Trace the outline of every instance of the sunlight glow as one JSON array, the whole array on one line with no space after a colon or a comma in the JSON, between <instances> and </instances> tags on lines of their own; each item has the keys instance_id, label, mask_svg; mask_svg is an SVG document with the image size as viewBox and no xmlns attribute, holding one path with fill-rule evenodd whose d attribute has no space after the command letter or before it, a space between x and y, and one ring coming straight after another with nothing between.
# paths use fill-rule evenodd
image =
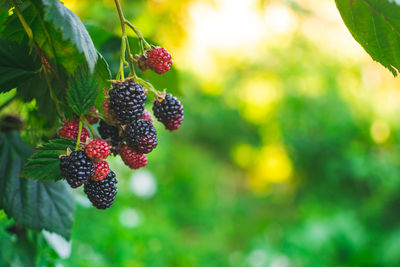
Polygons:
<instances>
[{"instance_id":1,"label":"sunlight glow","mask_svg":"<svg viewBox=\"0 0 400 267\"><path fill-rule=\"evenodd\" d=\"M371 136L375 143L380 144L384 143L390 136L390 128L387 122L382 120L375 120L372 125L370 129L370 132Z\"/></svg>"}]
</instances>

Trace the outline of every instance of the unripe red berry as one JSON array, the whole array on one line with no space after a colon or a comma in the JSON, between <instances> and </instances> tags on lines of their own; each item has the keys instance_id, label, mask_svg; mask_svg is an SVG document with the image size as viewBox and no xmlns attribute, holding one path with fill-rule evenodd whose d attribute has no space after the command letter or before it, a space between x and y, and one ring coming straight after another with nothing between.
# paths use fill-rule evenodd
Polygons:
<instances>
[{"instance_id":1,"label":"unripe red berry","mask_svg":"<svg viewBox=\"0 0 400 267\"><path fill-rule=\"evenodd\" d=\"M132 169L138 169L143 167L147 165L147 158L145 154L138 153L135 151L129 148L130 147L126 145L121 148L120 153L121 157L125 164L131 168Z\"/></svg>"},{"instance_id":2,"label":"unripe red berry","mask_svg":"<svg viewBox=\"0 0 400 267\"><path fill-rule=\"evenodd\" d=\"M64 124L64 125L59 132L59 133L62 137L76 139L78 138L79 128L79 123L75 120L71 120ZM83 127L82 128L81 133L81 137L80 141L84 143L89 136L89 133L87 129Z\"/></svg>"},{"instance_id":3,"label":"unripe red berry","mask_svg":"<svg viewBox=\"0 0 400 267\"><path fill-rule=\"evenodd\" d=\"M106 159L109 155L110 154L110 150L108 145L106 141L100 140L93 140L86 146L86 150L85 150L88 157L95 161Z\"/></svg>"},{"instance_id":4,"label":"unripe red berry","mask_svg":"<svg viewBox=\"0 0 400 267\"><path fill-rule=\"evenodd\" d=\"M146 52L146 54L148 67L158 74L162 74L170 70L172 63L171 55L169 53L165 48L160 47L156 47Z\"/></svg>"},{"instance_id":5,"label":"unripe red berry","mask_svg":"<svg viewBox=\"0 0 400 267\"><path fill-rule=\"evenodd\" d=\"M93 180L96 181L100 181L105 178L109 174L110 170L109 165L106 161L96 161L98 162L94 162L94 171Z\"/></svg>"}]
</instances>

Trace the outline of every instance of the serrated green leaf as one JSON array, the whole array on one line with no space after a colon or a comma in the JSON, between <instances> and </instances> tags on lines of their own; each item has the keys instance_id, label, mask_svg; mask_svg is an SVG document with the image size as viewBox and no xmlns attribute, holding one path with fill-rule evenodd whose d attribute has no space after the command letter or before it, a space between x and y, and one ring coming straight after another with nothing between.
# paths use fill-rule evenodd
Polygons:
<instances>
[{"instance_id":1,"label":"serrated green leaf","mask_svg":"<svg viewBox=\"0 0 400 267\"><path fill-rule=\"evenodd\" d=\"M90 74L86 66L81 66L70 79L67 93L67 97L68 103L72 109L78 116L83 115L87 112L93 107L99 91L99 86L97 80L95 76Z\"/></svg>"},{"instance_id":2,"label":"serrated green leaf","mask_svg":"<svg viewBox=\"0 0 400 267\"><path fill-rule=\"evenodd\" d=\"M63 182L46 182L29 179L25 179L19 178L19 174L23 165L29 157L33 154L33 149L24 144L17 132L9 132L0 135L0 208L3 208L8 216L14 218L20 226L26 227L39 230L44 229L57 233L68 239L70 238L73 216L75 207L71 196L68 192Z\"/></svg>"},{"instance_id":3,"label":"serrated green leaf","mask_svg":"<svg viewBox=\"0 0 400 267\"><path fill-rule=\"evenodd\" d=\"M37 148L34 154L29 158L27 163L26 163L20 176L27 178L33 178L39 180L54 181L62 179L59 167L60 162L59 157L60 155L65 154L68 147L73 150L76 141L72 139L55 139Z\"/></svg>"},{"instance_id":4,"label":"serrated green leaf","mask_svg":"<svg viewBox=\"0 0 400 267\"><path fill-rule=\"evenodd\" d=\"M354 38L365 50L372 58L380 63L385 67L391 71L394 76L398 74L400 67L400 6L393 1L387 0L336 0L336 5L344 22Z\"/></svg>"},{"instance_id":5,"label":"serrated green leaf","mask_svg":"<svg viewBox=\"0 0 400 267\"><path fill-rule=\"evenodd\" d=\"M78 50L84 54L88 65L91 72L93 72L98 56L97 52L89 35L86 29L78 17L61 2L57 0L42 0L45 7L45 20L53 23L56 28L62 31L62 35L64 39L69 40L76 46Z\"/></svg>"}]
</instances>

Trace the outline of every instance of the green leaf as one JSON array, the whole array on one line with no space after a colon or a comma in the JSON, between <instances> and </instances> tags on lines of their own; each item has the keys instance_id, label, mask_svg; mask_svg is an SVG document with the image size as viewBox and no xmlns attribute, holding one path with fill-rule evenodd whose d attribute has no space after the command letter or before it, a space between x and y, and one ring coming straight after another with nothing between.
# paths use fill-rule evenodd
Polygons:
<instances>
[{"instance_id":1,"label":"green leaf","mask_svg":"<svg viewBox=\"0 0 400 267\"><path fill-rule=\"evenodd\" d=\"M11 41L0 38L0 92L5 92L12 89L16 87L25 81L31 79L36 76L41 65L40 61L39 61L32 57L29 53L29 49L23 46Z\"/></svg>"},{"instance_id":2,"label":"green leaf","mask_svg":"<svg viewBox=\"0 0 400 267\"><path fill-rule=\"evenodd\" d=\"M35 153L29 158L27 163L26 163L20 176L27 178L33 178L38 180L42 180L53 181L62 179L59 167L60 163L59 155L66 154L67 148L74 149L75 143L76 141L72 139L66 139L56 139L49 142L37 148Z\"/></svg>"},{"instance_id":3,"label":"green leaf","mask_svg":"<svg viewBox=\"0 0 400 267\"><path fill-rule=\"evenodd\" d=\"M69 86L67 93L67 97L68 103L72 109L78 116L83 115L93 107L99 91L99 86L95 76L90 74L87 67L81 66L70 79Z\"/></svg>"},{"instance_id":4,"label":"green leaf","mask_svg":"<svg viewBox=\"0 0 400 267\"><path fill-rule=\"evenodd\" d=\"M71 229L73 220L73 215L75 207L71 196L68 192L63 182L44 182L31 179L23 179L19 178L19 174L24 163L33 152L33 149L24 144L19 135L15 132L9 132L0 135L0 208L3 208L8 216L14 218L21 226L39 230L44 229L57 233L68 239L70 238Z\"/></svg>"},{"instance_id":5,"label":"green leaf","mask_svg":"<svg viewBox=\"0 0 400 267\"><path fill-rule=\"evenodd\" d=\"M98 110L102 111L102 104L105 96L103 92L103 88L107 90L110 87L111 73L107 62L99 52L98 55L99 57L95 67L95 75L97 82L99 86L98 90L100 90L95 101L95 106Z\"/></svg>"},{"instance_id":6,"label":"green leaf","mask_svg":"<svg viewBox=\"0 0 400 267\"><path fill-rule=\"evenodd\" d=\"M354 38L365 50L370 56L392 72L395 77L399 73L400 67L400 6L393 1L387 0L336 0L336 5L344 22Z\"/></svg>"},{"instance_id":7,"label":"green leaf","mask_svg":"<svg viewBox=\"0 0 400 267\"><path fill-rule=\"evenodd\" d=\"M73 73L79 65L85 62L85 57L77 48L77 47L68 40L64 40L61 31L57 30L52 23L44 21L44 12L42 4L39 0L32 0L28 2L23 2L20 6L20 10L27 23L33 32L35 41L39 47L49 59L53 60L55 64L63 66L69 73ZM0 35L2 38L15 41L20 44L25 45L29 45L29 40L25 31L16 14L15 13L9 17L1 27L0 31ZM58 69L56 66L55 68L56 72Z\"/></svg>"},{"instance_id":8,"label":"green leaf","mask_svg":"<svg viewBox=\"0 0 400 267\"><path fill-rule=\"evenodd\" d=\"M81 52L85 55L86 61L88 65L91 72L93 72L98 56L97 52L89 35L86 29L78 17L61 2L57 0L42 0L45 7L45 15L44 19L47 21L52 22L57 29L61 30L63 38L72 42L77 48Z\"/></svg>"},{"instance_id":9,"label":"green leaf","mask_svg":"<svg viewBox=\"0 0 400 267\"><path fill-rule=\"evenodd\" d=\"M33 99L36 99L39 114L53 123L57 118L56 107L50 96L49 84L47 83L44 71L40 69L41 65L40 58L34 49L31 52L28 46L21 45L13 41L7 40L0 38L0 92L4 92L17 87L17 96L23 99L24 101L29 102ZM67 78L62 67L58 66L58 75L59 79L55 77L52 73L48 73L50 85L58 99L65 99L66 95L63 86L59 82L65 83Z\"/></svg>"}]
</instances>

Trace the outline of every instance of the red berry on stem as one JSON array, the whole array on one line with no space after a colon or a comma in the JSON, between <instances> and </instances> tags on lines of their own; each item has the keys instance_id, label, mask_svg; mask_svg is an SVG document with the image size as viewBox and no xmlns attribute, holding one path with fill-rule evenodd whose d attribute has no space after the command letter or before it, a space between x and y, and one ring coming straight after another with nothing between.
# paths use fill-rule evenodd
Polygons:
<instances>
[{"instance_id":1,"label":"red berry on stem","mask_svg":"<svg viewBox=\"0 0 400 267\"><path fill-rule=\"evenodd\" d=\"M71 120L64 124L64 125L60 131L59 132L59 133L62 137L76 139L78 138L79 129L79 125L78 121L75 120ZM80 141L84 143L89 136L89 133L87 129L83 127L82 128L81 133L81 137Z\"/></svg>"},{"instance_id":2,"label":"red berry on stem","mask_svg":"<svg viewBox=\"0 0 400 267\"><path fill-rule=\"evenodd\" d=\"M138 153L135 151L129 148L129 146L125 145L125 146L121 148L120 153L121 157L125 164L131 168L132 169L138 169L146 166L147 164L147 158L145 154Z\"/></svg>"},{"instance_id":3,"label":"red berry on stem","mask_svg":"<svg viewBox=\"0 0 400 267\"><path fill-rule=\"evenodd\" d=\"M156 47L151 50L147 51L146 55L147 57L147 63L148 67L158 74L162 74L168 72L172 64L172 61L171 56L168 51L164 48L160 47Z\"/></svg>"},{"instance_id":4,"label":"red berry on stem","mask_svg":"<svg viewBox=\"0 0 400 267\"><path fill-rule=\"evenodd\" d=\"M106 141L100 140L93 140L86 146L86 150L85 150L88 157L95 161L106 159L109 155L110 154L110 150L108 145Z\"/></svg>"},{"instance_id":5,"label":"red berry on stem","mask_svg":"<svg viewBox=\"0 0 400 267\"><path fill-rule=\"evenodd\" d=\"M106 161L96 161L98 162L94 162L94 171L93 180L96 181L100 181L105 178L109 174L110 170L109 165Z\"/></svg>"}]
</instances>

